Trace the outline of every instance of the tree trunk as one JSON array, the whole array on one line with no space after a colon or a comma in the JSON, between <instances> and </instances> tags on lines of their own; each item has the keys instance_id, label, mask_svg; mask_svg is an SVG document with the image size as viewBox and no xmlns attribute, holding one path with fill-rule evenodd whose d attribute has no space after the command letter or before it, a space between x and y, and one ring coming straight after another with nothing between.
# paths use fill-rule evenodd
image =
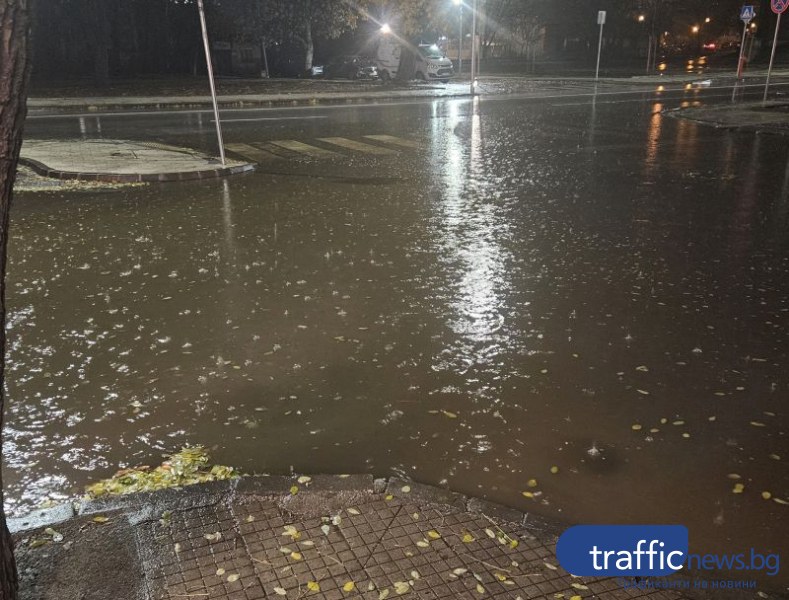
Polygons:
<instances>
[{"instance_id":1,"label":"tree trunk","mask_svg":"<svg viewBox=\"0 0 789 600\"><path fill-rule=\"evenodd\" d=\"M29 30L28 0L1 0L0 5L0 360L0 432L2 431L4 396L5 336L5 279L10 210L13 185L22 138L22 127L26 113L27 84L29 76L28 48ZM7 529L3 505L2 478L0 470L0 600L15 600L18 596L18 581L11 537ZM2 456L0 452L0 468L2 465Z\"/></svg>"},{"instance_id":2,"label":"tree trunk","mask_svg":"<svg viewBox=\"0 0 789 600\"><path fill-rule=\"evenodd\" d=\"M305 33L304 37L305 53L305 73L309 74L313 66L314 48L314 44L313 40L311 22L308 17L305 23Z\"/></svg>"}]
</instances>

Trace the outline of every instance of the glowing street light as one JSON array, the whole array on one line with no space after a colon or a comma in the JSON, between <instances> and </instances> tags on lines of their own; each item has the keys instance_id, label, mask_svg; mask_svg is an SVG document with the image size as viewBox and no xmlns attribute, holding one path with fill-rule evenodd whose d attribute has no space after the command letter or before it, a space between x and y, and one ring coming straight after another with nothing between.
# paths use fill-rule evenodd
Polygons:
<instances>
[{"instance_id":1,"label":"glowing street light","mask_svg":"<svg viewBox=\"0 0 789 600\"><path fill-rule=\"evenodd\" d=\"M695 34L699 32L701 26L695 25L691 28L692 33L694 33Z\"/></svg>"},{"instance_id":2,"label":"glowing street light","mask_svg":"<svg viewBox=\"0 0 789 600\"><path fill-rule=\"evenodd\" d=\"M645 20L645 15L639 15L637 19L639 23L643 23Z\"/></svg>"},{"instance_id":3,"label":"glowing street light","mask_svg":"<svg viewBox=\"0 0 789 600\"><path fill-rule=\"evenodd\" d=\"M710 23L711 22L711 18L710 17L706 17L704 22L706 23Z\"/></svg>"},{"instance_id":4,"label":"glowing street light","mask_svg":"<svg viewBox=\"0 0 789 600\"><path fill-rule=\"evenodd\" d=\"M380 28L380 32L383 34L388 34L392 32L390 25L386 23L384 23Z\"/></svg>"}]
</instances>

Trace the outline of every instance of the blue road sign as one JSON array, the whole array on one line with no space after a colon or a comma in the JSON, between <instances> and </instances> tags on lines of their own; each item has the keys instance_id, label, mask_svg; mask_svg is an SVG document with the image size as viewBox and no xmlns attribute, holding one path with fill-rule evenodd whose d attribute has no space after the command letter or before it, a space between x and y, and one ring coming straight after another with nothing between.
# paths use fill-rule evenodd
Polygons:
<instances>
[{"instance_id":1,"label":"blue road sign","mask_svg":"<svg viewBox=\"0 0 789 600\"><path fill-rule=\"evenodd\" d=\"M746 5L741 8L740 19L747 24L755 17L755 11L753 5Z\"/></svg>"}]
</instances>

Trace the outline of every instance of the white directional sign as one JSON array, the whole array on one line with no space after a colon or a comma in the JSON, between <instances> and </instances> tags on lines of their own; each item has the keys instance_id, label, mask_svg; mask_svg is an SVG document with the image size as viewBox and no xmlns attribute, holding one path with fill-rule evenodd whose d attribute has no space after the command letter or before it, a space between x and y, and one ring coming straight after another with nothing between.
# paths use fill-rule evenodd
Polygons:
<instances>
[{"instance_id":1,"label":"white directional sign","mask_svg":"<svg viewBox=\"0 0 789 600\"><path fill-rule=\"evenodd\" d=\"M746 5L741 8L740 16L740 20L747 24L755 17L755 11L753 5Z\"/></svg>"},{"instance_id":2,"label":"white directional sign","mask_svg":"<svg viewBox=\"0 0 789 600\"><path fill-rule=\"evenodd\" d=\"M600 25L604 25L606 21L606 11L598 11L598 15L597 24Z\"/></svg>"}]
</instances>

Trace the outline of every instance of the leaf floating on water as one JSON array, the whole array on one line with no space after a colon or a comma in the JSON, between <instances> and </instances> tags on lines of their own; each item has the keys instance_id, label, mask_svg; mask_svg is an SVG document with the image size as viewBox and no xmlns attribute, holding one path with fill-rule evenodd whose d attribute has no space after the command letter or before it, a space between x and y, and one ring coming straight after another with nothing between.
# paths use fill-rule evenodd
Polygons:
<instances>
[{"instance_id":1,"label":"leaf floating on water","mask_svg":"<svg viewBox=\"0 0 789 600\"><path fill-rule=\"evenodd\" d=\"M530 499L534 499L535 497L535 496L532 492L528 491L523 491L522 494L525 497Z\"/></svg>"},{"instance_id":2,"label":"leaf floating on water","mask_svg":"<svg viewBox=\"0 0 789 600\"><path fill-rule=\"evenodd\" d=\"M286 596L287 592L284 588L280 587L274 587L273 590L277 595L282 596Z\"/></svg>"},{"instance_id":3,"label":"leaf floating on water","mask_svg":"<svg viewBox=\"0 0 789 600\"><path fill-rule=\"evenodd\" d=\"M352 581L347 581L343 586L343 591L347 593L352 591L355 587L355 583Z\"/></svg>"},{"instance_id":4,"label":"leaf floating on water","mask_svg":"<svg viewBox=\"0 0 789 600\"><path fill-rule=\"evenodd\" d=\"M744 484L740 483L736 483L732 491L733 493L738 494L742 493L743 492L745 488Z\"/></svg>"},{"instance_id":5,"label":"leaf floating on water","mask_svg":"<svg viewBox=\"0 0 789 600\"><path fill-rule=\"evenodd\" d=\"M772 494L768 491L763 491L761 494L762 498L766 500L769 500L772 496Z\"/></svg>"},{"instance_id":6,"label":"leaf floating on water","mask_svg":"<svg viewBox=\"0 0 789 600\"><path fill-rule=\"evenodd\" d=\"M536 479L531 479L527 482L527 486L531 488L533 488L537 487L538 484Z\"/></svg>"},{"instance_id":7,"label":"leaf floating on water","mask_svg":"<svg viewBox=\"0 0 789 600\"><path fill-rule=\"evenodd\" d=\"M407 594L410 590L410 585L406 582L402 581L398 581L393 584L395 592L399 595Z\"/></svg>"},{"instance_id":8,"label":"leaf floating on water","mask_svg":"<svg viewBox=\"0 0 789 600\"><path fill-rule=\"evenodd\" d=\"M751 421L750 424L751 425L755 427L765 427L766 425L764 423L756 421Z\"/></svg>"},{"instance_id":9,"label":"leaf floating on water","mask_svg":"<svg viewBox=\"0 0 789 600\"><path fill-rule=\"evenodd\" d=\"M445 410L440 411L447 417L453 419L457 418L458 414Z\"/></svg>"},{"instance_id":10,"label":"leaf floating on water","mask_svg":"<svg viewBox=\"0 0 789 600\"><path fill-rule=\"evenodd\" d=\"M306 585L307 589L312 592L319 592L320 590L320 584L314 581L308 581Z\"/></svg>"},{"instance_id":11,"label":"leaf floating on water","mask_svg":"<svg viewBox=\"0 0 789 600\"><path fill-rule=\"evenodd\" d=\"M779 455L775 454L770 454L769 457L770 458L777 461L781 460L781 458Z\"/></svg>"},{"instance_id":12,"label":"leaf floating on water","mask_svg":"<svg viewBox=\"0 0 789 600\"><path fill-rule=\"evenodd\" d=\"M781 505L789 505L789 501L783 499L781 498L775 497L774 496L773 501Z\"/></svg>"},{"instance_id":13,"label":"leaf floating on water","mask_svg":"<svg viewBox=\"0 0 789 600\"><path fill-rule=\"evenodd\" d=\"M557 466L552 466L550 469L550 473L555 474L557 474L559 471L559 467Z\"/></svg>"},{"instance_id":14,"label":"leaf floating on water","mask_svg":"<svg viewBox=\"0 0 789 600\"><path fill-rule=\"evenodd\" d=\"M727 474L728 479L737 480L741 479L741 477L739 474L735 473L729 473L731 474Z\"/></svg>"},{"instance_id":15,"label":"leaf floating on water","mask_svg":"<svg viewBox=\"0 0 789 600\"><path fill-rule=\"evenodd\" d=\"M240 574L234 573L236 574L231 574L226 578L227 582L232 583L238 581L240 577Z\"/></svg>"},{"instance_id":16,"label":"leaf floating on water","mask_svg":"<svg viewBox=\"0 0 789 600\"><path fill-rule=\"evenodd\" d=\"M631 429L635 431L638 431L642 429L642 425L636 423L631 426Z\"/></svg>"},{"instance_id":17,"label":"leaf floating on water","mask_svg":"<svg viewBox=\"0 0 789 600\"><path fill-rule=\"evenodd\" d=\"M647 366L642 365L635 368L637 369L635 370L643 372L648 372L649 370Z\"/></svg>"},{"instance_id":18,"label":"leaf floating on water","mask_svg":"<svg viewBox=\"0 0 789 600\"><path fill-rule=\"evenodd\" d=\"M640 394L643 395L650 395L650 392L640 389L635 390Z\"/></svg>"}]
</instances>

